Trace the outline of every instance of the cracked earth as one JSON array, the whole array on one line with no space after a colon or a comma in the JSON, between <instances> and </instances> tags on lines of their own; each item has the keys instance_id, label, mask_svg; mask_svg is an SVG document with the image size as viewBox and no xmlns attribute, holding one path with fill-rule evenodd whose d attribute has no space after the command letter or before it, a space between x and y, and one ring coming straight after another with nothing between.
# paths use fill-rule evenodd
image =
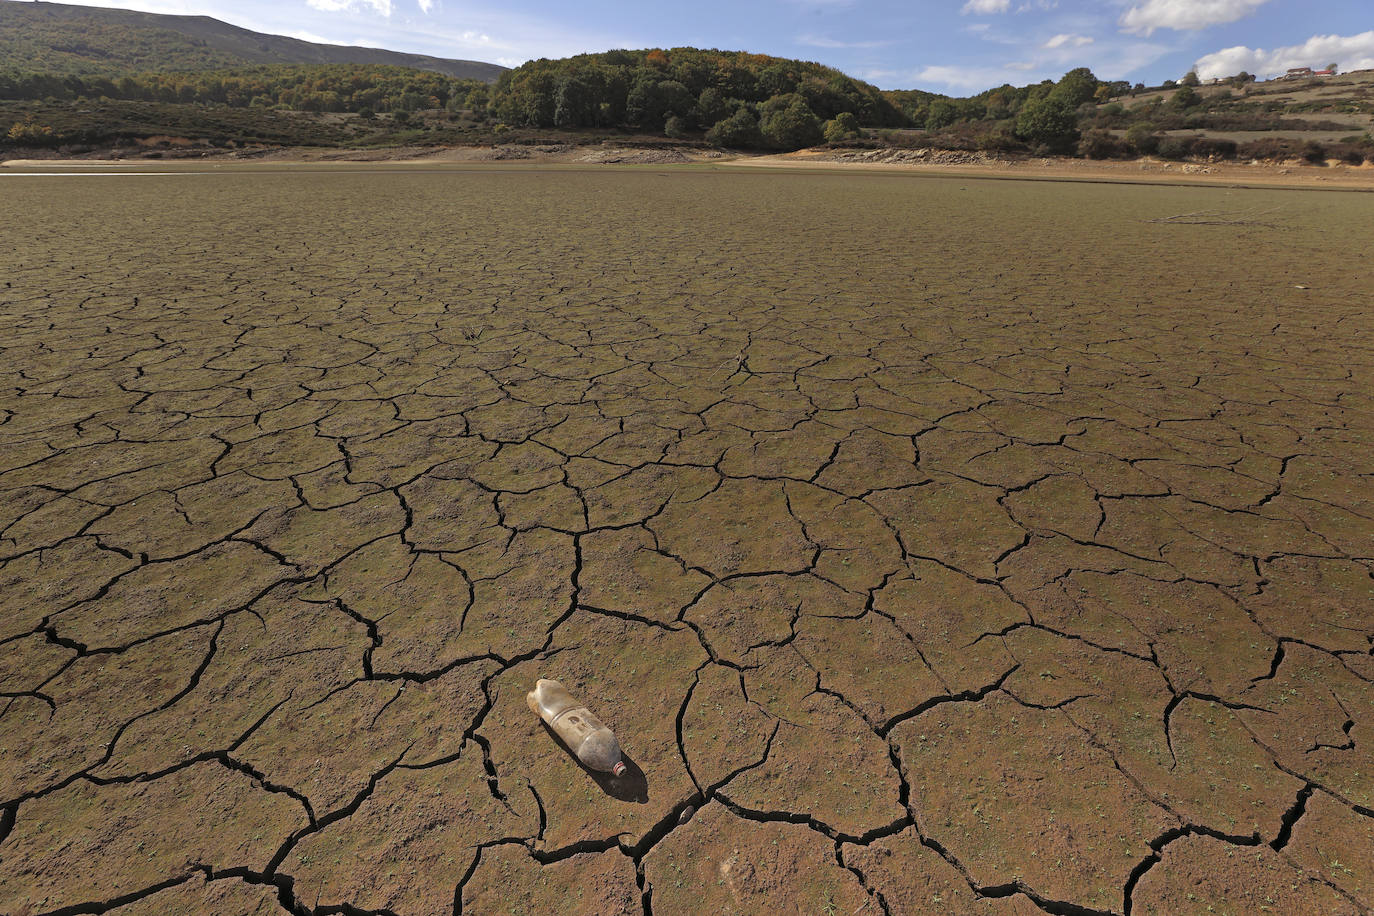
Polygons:
<instances>
[{"instance_id":1,"label":"cracked earth","mask_svg":"<svg viewBox=\"0 0 1374 916\"><path fill-rule=\"evenodd\" d=\"M575 914L778 913L1132 914L1374 912L1374 383L1367 197L1344 194L682 170L223 170L207 175L6 181L0 261L0 912L11 914ZM528 713L523 696L539 675L561 679L618 733L631 765L620 782L585 772ZM1198 209L1275 212L1266 226L1149 223Z\"/></svg>"}]
</instances>

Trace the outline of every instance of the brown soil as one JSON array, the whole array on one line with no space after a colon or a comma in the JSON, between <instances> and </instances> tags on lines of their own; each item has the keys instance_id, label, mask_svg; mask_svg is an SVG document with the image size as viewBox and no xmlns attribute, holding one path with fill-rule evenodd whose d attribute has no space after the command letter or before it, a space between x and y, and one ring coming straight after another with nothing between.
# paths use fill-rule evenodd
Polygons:
<instances>
[{"instance_id":1,"label":"brown soil","mask_svg":"<svg viewBox=\"0 0 1374 916\"><path fill-rule=\"evenodd\" d=\"M1367 270L1352 254L1374 246L1363 194L998 180L879 167L781 170L658 164L497 163L203 164L140 177L0 177L8 246L0 262L0 913L130 914L776 913L939 914L1350 913L1374 912L1374 396ZM621 736L630 772L620 780L584 769L527 710L524 695L538 676L560 678Z\"/></svg>"}]
</instances>

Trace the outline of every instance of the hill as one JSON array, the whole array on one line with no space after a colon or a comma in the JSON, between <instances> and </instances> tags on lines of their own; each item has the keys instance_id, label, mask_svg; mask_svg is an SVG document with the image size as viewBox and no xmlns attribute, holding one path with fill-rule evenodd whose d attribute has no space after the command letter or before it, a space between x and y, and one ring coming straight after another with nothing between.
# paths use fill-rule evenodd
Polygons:
<instances>
[{"instance_id":1,"label":"hill","mask_svg":"<svg viewBox=\"0 0 1374 916\"><path fill-rule=\"evenodd\" d=\"M491 63L448 59L362 47L322 44L251 31L206 16L178 16L50 3L0 0L0 59L8 67L57 75L92 75L129 72L225 70L267 64L358 64L402 67L430 71L457 78L495 82L506 69Z\"/></svg>"},{"instance_id":2,"label":"hill","mask_svg":"<svg viewBox=\"0 0 1374 916\"><path fill-rule=\"evenodd\" d=\"M595 128L628 129L679 137L705 132L707 140L727 146L793 149L821 142L824 137L857 136L860 126L883 127L904 125L903 114L875 87L817 63L744 52L687 48L619 50L555 60L534 60L501 76L491 104L502 121L521 126L570 129Z\"/></svg>"}]
</instances>

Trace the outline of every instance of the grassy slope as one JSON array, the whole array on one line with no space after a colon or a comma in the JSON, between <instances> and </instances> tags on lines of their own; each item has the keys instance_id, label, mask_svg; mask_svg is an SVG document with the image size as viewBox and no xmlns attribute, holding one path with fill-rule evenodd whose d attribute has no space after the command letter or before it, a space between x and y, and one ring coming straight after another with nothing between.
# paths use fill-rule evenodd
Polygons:
<instances>
[{"instance_id":1,"label":"grassy slope","mask_svg":"<svg viewBox=\"0 0 1374 916\"><path fill-rule=\"evenodd\" d=\"M360 63L402 66L494 82L505 69L490 63L446 59L367 48L319 44L246 30L208 17L159 15L126 10L90 8L63 4L0 1L0 61L24 69L56 73L87 74L155 70L211 70L266 64Z\"/></svg>"}]
</instances>

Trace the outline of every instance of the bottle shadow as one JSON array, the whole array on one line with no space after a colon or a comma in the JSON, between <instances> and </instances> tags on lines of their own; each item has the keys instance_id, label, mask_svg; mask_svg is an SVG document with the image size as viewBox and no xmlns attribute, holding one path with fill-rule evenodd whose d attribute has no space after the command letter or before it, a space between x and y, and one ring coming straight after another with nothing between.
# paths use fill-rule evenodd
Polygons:
<instances>
[{"instance_id":1,"label":"bottle shadow","mask_svg":"<svg viewBox=\"0 0 1374 916\"><path fill-rule=\"evenodd\" d=\"M595 770L586 766L549 726L541 721L541 725L547 734L554 742L606 795L621 801L646 805L649 799L647 776L635 761L622 751L622 758L627 770L619 778L610 773Z\"/></svg>"}]
</instances>

